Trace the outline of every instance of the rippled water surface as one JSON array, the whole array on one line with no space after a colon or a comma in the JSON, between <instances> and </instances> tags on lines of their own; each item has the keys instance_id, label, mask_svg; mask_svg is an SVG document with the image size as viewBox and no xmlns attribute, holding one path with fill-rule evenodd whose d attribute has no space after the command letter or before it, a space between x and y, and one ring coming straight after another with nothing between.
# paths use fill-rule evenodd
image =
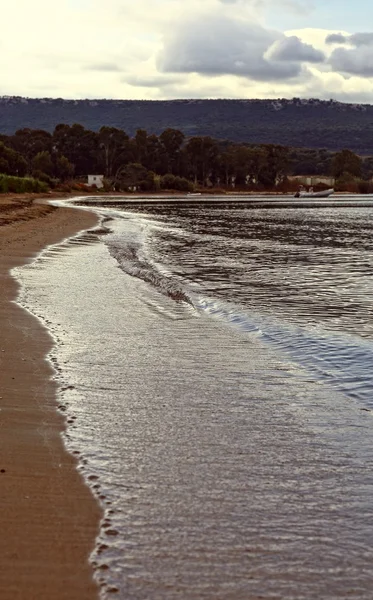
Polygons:
<instances>
[{"instance_id":1,"label":"rippled water surface","mask_svg":"<svg viewBox=\"0 0 373 600\"><path fill-rule=\"evenodd\" d=\"M105 232L98 230L47 250L36 262L16 272L23 284L22 303L44 321L57 342L52 356L62 388L60 406L68 416L67 444L80 458L80 469L107 511L93 560L103 596L130 599L246 599L371 598L373 594L373 438L372 434L373 366L373 207L357 208L273 209L141 206L131 209L119 205L98 209L107 220Z\"/></svg>"}]
</instances>

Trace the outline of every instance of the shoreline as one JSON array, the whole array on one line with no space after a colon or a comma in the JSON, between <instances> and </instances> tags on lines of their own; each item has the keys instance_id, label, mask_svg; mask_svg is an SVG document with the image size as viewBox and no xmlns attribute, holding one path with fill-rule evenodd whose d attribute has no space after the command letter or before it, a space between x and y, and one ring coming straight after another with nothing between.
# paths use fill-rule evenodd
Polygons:
<instances>
[{"instance_id":1,"label":"shoreline","mask_svg":"<svg viewBox=\"0 0 373 600\"><path fill-rule=\"evenodd\" d=\"M69 208L59 208L37 203L32 199L19 213L13 205L0 213L5 218L0 229L0 320L1 326L0 349L0 493L2 508L0 515L0 554L2 561L0 584L2 600L13 600L27 598L31 600L91 600L98 597L98 588L93 578L93 567L89 562L89 557L94 548L102 512L91 491L77 470L77 460L65 448L62 433L66 428L66 420L57 410L57 384L53 379L54 371L46 356L54 344L52 338L40 321L16 303L20 284L9 274L13 268L27 263L43 249L98 223L95 213Z\"/></svg>"}]
</instances>

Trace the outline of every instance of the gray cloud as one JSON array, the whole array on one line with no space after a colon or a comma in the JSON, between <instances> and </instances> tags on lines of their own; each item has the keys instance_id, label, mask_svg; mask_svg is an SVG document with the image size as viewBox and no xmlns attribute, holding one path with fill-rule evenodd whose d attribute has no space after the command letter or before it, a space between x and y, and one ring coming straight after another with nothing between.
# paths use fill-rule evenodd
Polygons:
<instances>
[{"instance_id":1,"label":"gray cloud","mask_svg":"<svg viewBox=\"0 0 373 600\"><path fill-rule=\"evenodd\" d=\"M343 44L347 43L349 36L346 36L340 33L336 34L331 34L327 36L325 40L326 44Z\"/></svg>"},{"instance_id":2,"label":"gray cloud","mask_svg":"<svg viewBox=\"0 0 373 600\"><path fill-rule=\"evenodd\" d=\"M323 52L316 49L311 45L304 43L296 36L289 37L284 37L272 46L266 56L272 61L304 62L317 63L324 62L325 56Z\"/></svg>"},{"instance_id":3,"label":"gray cloud","mask_svg":"<svg viewBox=\"0 0 373 600\"><path fill-rule=\"evenodd\" d=\"M357 47L373 45L373 32L363 32L361 33L357 33L350 35L345 35L340 33L336 34L331 34L326 37L325 42L328 44L345 44Z\"/></svg>"},{"instance_id":4,"label":"gray cloud","mask_svg":"<svg viewBox=\"0 0 373 600\"><path fill-rule=\"evenodd\" d=\"M217 75L237 75L247 77L259 81L278 81L296 78L302 73L302 66L300 62L299 53L311 55L311 48L314 63L317 50L297 42L298 55L289 59L273 60L265 57L266 52L274 43L285 39L283 34L272 30L268 30L256 24L220 17L215 15L184 22L176 27L165 37L163 50L157 56L157 68L164 73L197 73L210 76Z\"/></svg>"},{"instance_id":5,"label":"gray cloud","mask_svg":"<svg viewBox=\"0 0 373 600\"><path fill-rule=\"evenodd\" d=\"M373 45L362 45L353 49L341 48L336 48L330 57L329 61L334 71L342 72L344 73L366 77L373 77Z\"/></svg>"},{"instance_id":6,"label":"gray cloud","mask_svg":"<svg viewBox=\"0 0 373 600\"><path fill-rule=\"evenodd\" d=\"M373 44L373 35L372 31L367 33L356 33L352 35L348 38L348 43L357 47L371 45Z\"/></svg>"},{"instance_id":7,"label":"gray cloud","mask_svg":"<svg viewBox=\"0 0 373 600\"><path fill-rule=\"evenodd\" d=\"M354 75L364 77L373 77L373 32L361 32L350 35L345 35L341 33L328 35L325 41L328 44L333 44L344 45L344 47L339 47L334 49L329 59L329 63L334 71L350 75Z\"/></svg>"}]
</instances>

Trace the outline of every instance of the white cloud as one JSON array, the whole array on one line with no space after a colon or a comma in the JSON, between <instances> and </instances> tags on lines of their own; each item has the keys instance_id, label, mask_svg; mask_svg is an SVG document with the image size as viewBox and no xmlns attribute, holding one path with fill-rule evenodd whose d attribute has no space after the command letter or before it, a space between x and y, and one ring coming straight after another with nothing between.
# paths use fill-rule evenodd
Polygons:
<instances>
[{"instance_id":1,"label":"white cloud","mask_svg":"<svg viewBox=\"0 0 373 600\"><path fill-rule=\"evenodd\" d=\"M67 0L17 0L2 6L2 22L13 25L2 29L0 36L0 94L79 98L88 97L136 98L215 97L265 97L318 95L354 99L366 98L372 91L373 61L372 48L369 44L373 34L305 28L289 31L275 31L266 25L266 15L290 13L298 19L315 9L309 0L182 0ZM346 43L339 42L327 43L327 36L338 34L346 39Z\"/></svg>"},{"instance_id":2,"label":"white cloud","mask_svg":"<svg viewBox=\"0 0 373 600\"><path fill-rule=\"evenodd\" d=\"M305 85L304 90L305 96L323 99L328 99L333 98L344 102L361 103L370 103L373 96L373 80L354 76L346 78L343 74L329 71L322 72L312 67L311 69L313 76Z\"/></svg>"}]
</instances>

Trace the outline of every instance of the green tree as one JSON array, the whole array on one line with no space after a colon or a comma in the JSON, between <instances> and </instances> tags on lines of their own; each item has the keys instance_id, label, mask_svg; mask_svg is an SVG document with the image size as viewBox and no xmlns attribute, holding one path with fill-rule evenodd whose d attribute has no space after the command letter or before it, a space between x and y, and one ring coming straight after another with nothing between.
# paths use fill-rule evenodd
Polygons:
<instances>
[{"instance_id":1,"label":"green tree","mask_svg":"<svg viewBox=\"0 0 373 600\"><path fill-rule=\"evenodd\" d=\"M22 177L27 174L27 162L22 155L11 148L6 147L3 142L0 142L0 172L8 175L12 175Z\"/></svg>"},{"instance_id":2,"label":"green tree","mask_svg":"<svg viewBox=\"0 0 373 600\"><path fill-rule=\"evenodd\" d=\"M235 176L235 168L234 153L233 148L231 145L228 149L220 154L218 160L218 175L219 179L222 179L224 184L228 186L231 182L231 181Z\"/></svg>"},{"instance_id":3,"label":"green tree","mask_svg":"<svg viewBox=\"0 0 373 600\"><path fill-rule=\"evenodd\" d=\"M205 185L211 176L218 171L219 165L218 157L219 153L219 149L216 142L211 137L205 136L207 137L194 137L189 140L186 145L186 153L190 168L189 167L190 174L194 179Z\"/></svg>"},{"instance_id":4,"label":"green tree","mask_svg":"<svg viewBox=\"0 0 373 600\"><path fill-rule=\"evenodd\" d=\"M131 159L131 151L129 137L124 131L113 127L105 127L107 126L101 128L98 134L98 143L102 157L102 161L104 173L107 178L111 178L116 170L123 164L128 163Z\"/></svg>"},{"instance_id":5,"label":"green tree","mask_svg":"<svg viewBox=\"0 0 373 600\"><path fill-rule=\"evenodd\" d=\"M146 147L146 151L145 151L142 164L148 169L162 175L167 172L168 163L168 159L167 154L159 139L156 135L147 136Z\"/></svg>"},{"instance_id":6,"label":"green tree","mask_svg":"<svg viewBox=\"0 0 373 600\"><path fill-rule=\"evenodd\" d=\"M345 149L335 154L332 160L331 167L332 173L336 179L347 176L351 176L353 177L360 178L362 174L363 161L360 157L348 149Z\"/></svg>"},{"instance_id":7,"label":"green tree","mask_svg":"<svg viewBox=\"0 0 373 600\"><path fill-rule=\"evenodd\" d=\"M114 181L114 188L122 190L127 190L131 188L141 189L144 184L146 188L149 184L149 178L147 169L139 163L130 163L119 168L116 174ZM154 175L153 178L154 181Z\"/></svg>"},{"instance_id":8,"label":"green tree","mask_svg":"<svg viewBox=\"0 0 373 600\"><path fill-rule=\"evenodd\" d=\"M32 159L40 152L52 150L52 137L50 133L43 130L33 130L28 128L24 128L17 131L14 136L11 136L9 140L12 148L23 156L27 163L27 169L30 174L32 170Z\"/></svg>"},{"instance_id":9,"label":"green tree","mask_svg":"<svg viewBox=\"0 0 373 600\"><path fill-rule=\"evenodd\" d=\"M8 162L4 157L0 155L0 174L9 174L9 166Z\"/></svg>"},{"instance_id":10,"label":"green tree","mask_svg":"<svg viewBox=\"0 0 373 600\"><path fill-rule=\"evenodd\" d=\"M160 135L159 139L164 149L167 156L167 170L172 174L176 174L180 172L180 164L181 150L185 139L185 135L180 131L172 128L168 128Z\"/></svg>"},{"instance_id":11,"label":"green tree","mask_svg":"<svg viewBox=\"0 0 373 600\"><path fill-rule=\"evenodd\" d=\"M161 179L160 186L161 184L161 189L168 190L175 190L179 191L188 192L193 191L193 184L185 178L168 173L164 175Z\"/></svg>"},{"instance_id":12,"label":"green tree","mask_svg":"<svg viewBox=\"0 0 373 600\"><path fill-rule=\"evenodd\" d=\"M71 163L68 160L65 156L58 155L56 158L55 169L55 174L61 181L65 181L72 178L74 174L75 166Z\"/></svg>"},{"instance_id":13,"label":"green tree","mask_svg":"<svg viewBox=\"0 0 373 600\"><path fill-rule=\"evenodd\" d=\"M32 170L41 172L46 174L52 176L54 172L54 166L51 155L47 150L40 152L32 159Z\"/></svg>"},{"instance_id":14,"label":"green tree","mask_svg":"<svg viewBox=\"0 0 373 600\"><path fill-rule=\"evenodd\" d=\"M86 130L82 125L76 124L71 126L64 124L56 125L53 135L53 143L54 151L61 155L65 156L69 162L75 165L75 172L77 176L85 176L91 173L96 173L98 166L99 145L98 140L98 135L90 130Z\"/></svg>"},{"instance_id":15,"label":"green tree","mask_svg":"<svg viewBox=\"0 0 373 600\"><path fill-rule=\"evenodd\" d=\"M270 144L261 146L265 154L265 161L263 161L263 165L258 175L259 182L266 186L270 186L272 187L284 180L288 174L290 166L289 155L289 150L287 147Z\"/></svg>"},{"instance_id":16,"label":"green tree","mask_svg":"<svg viewBox=\"0 0 373 600\"><path fill-rule=\"evenodd\" d=\"M148 139L148 135L146 130L141 129L137 129L135 137L133 141L135 157L137 164L143 164L146 159L147 151Z\"/></svg>"}]
</instances>

